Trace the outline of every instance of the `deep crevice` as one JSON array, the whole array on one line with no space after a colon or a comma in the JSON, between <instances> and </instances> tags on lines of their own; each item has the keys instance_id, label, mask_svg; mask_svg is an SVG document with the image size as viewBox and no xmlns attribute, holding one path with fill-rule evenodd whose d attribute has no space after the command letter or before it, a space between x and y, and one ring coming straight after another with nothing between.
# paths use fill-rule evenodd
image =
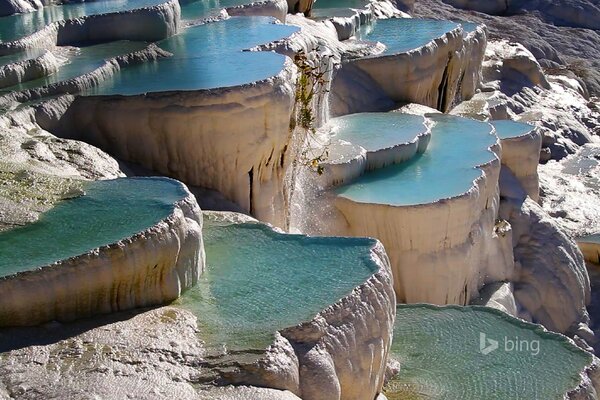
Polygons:
<instances>
[{"instance_id":1,"label":"deep crevice","mask_svg":"<svg viewBox=\"0 0 600 400\"><path fill-rule=\"evenodd\" d=\"M448 80L448 71L450 63L453 57L450 55L448 61L444 70L442 78L439 86L438 87L438 98L437 109L444 113L447 106L447 102Z\"/></svg>"},{"instance_id":2,"label":"deep crevice","mask_svg":"<svg viewBox=\"0 0 600 400\"><path fill-rule=\"evenodd\" d=\"M249 181L249 212L252 216L253 214L253 190L254 172L254 168L253 166L249 172L248 171Z\"/></svg>"}]
</instances>

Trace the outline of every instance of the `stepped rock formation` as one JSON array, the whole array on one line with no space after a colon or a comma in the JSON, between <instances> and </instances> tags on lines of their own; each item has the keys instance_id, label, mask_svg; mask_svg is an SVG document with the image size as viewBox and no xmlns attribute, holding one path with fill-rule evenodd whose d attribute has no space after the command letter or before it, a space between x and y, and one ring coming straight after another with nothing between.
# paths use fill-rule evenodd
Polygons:
<instances>
[{"instance_id":1,"label":"stepped rock formation","mask_svg":"<svg viewBox=\"0 0 600 400\"><path fill-rule=\"evenodd\" d=\"M75 45L88 42L103 42L121 40L148 41L157 41L173 35L180 29L181 9L178 0L169 0L164 3L149 7L105 14L91 15L69 20L55 22L30 35L8 42L0 42L0 55L12 54L17 53L25 49L42 48L50 50L56 46Z\"/></svg>"},{"instance_id":2,"label":"stepped rock formation","mask_svg":"<svg viewBox=\"0 0 600 400\"><path fill-rule=\"evenodd\" d=\"M481 76L481 63L487 42L485 29L480 25L475 31L465 35L461 28L454 29L416 49L395 54L384 54L347 61L337 73L332 83L332 102L331 113L335 116L368 111L386 111L393 102L415 103L422 104L446 112L457 102L470 98L479 84ZM374 95L380 97L373 102Z\"/></svg>"}]
</instances>

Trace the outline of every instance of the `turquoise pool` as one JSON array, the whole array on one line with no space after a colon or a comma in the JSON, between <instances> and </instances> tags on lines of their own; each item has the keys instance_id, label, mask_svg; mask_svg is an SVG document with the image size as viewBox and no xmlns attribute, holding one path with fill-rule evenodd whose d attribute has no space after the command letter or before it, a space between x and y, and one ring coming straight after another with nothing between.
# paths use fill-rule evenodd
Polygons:
<instances>
[{"instance_id":1,"label":"turquoise pool","mask_svg":"<svg viewBox=\"0 0 600 400\"><path fill-rule=\"evenodd\" d=\"M371 2L368 0L317 0L312 8L316 10L319 9L336 9L351 8L362 9Z\"/></svg>"},{"instance_id":2,"label":"turquoise pool","mask_svg":"<svg viewBox=\"0 0 600 400\"><path fill-rule=\"evenodd\" d=\"M193 90L233 86L265 79L278 74L284 66L285 56L271 52L250 52L241 50L287 37L300 28L274 23L272 18L264 17L237 17L225 20L191 27L186 29L180 34L160 42L159 46L175 55L171 57L126 68L114 77L89 90L86 94L105 95L117 94L126 95L134 95L143 93L179 90Z\"/></svg>"},{"instance_id":3,"label":"turquoise pool","mask_svg":"<svg viewBox=\"0 0 600 400\"><path fill-rule=\"evenodd\" d=\"M426 151L406 162L367 173L351 184L336 189L337 194L356 202L394 205L399 206L424 204L460 195L468 191L472 186L474 180L482 175L482 171L475 167L494 160L495 154L489 149L497 140L489 124L464 118L441 114L427 115L435 124L432 129L430 142Z\"/></svg>"},{"instance_id":4,"label":"turquoise pool","mask_svg":"<svg viewBox=\"0 0 600 400\"><path fill-rule=\"evenodd\" d=\"M600 245L600 233L598 233L596 234L590 235L579 238L577 240L582 242L595 243L599 243Z\"/></svg>"},{"instance_id":5,"label":"turquoise pool","mask_svg":"<svg viewBox=\"0 0 600 400\"><path fill-rule=\"evenodd\" d=\"M186 292L176 304L193 312L198 318L199 335L205 342L208 349L216 352L254 349L263 350L272 343L274 332L310 320L320 311L347 295L357 286L365 282L378 268L369 255L376 241L360 238L310 237L276 233L266 226L258 223L234 224L212 222L205 217L203 235L207 260L207 269L196 286Z\"/></svg>"},{"instance_id":6,"label":"turquoise pool","mask_svg":"<svg viewBox=\"0 0 600 400\"><path fill-rule=\"evenodd\" d=\"M427 305L402 305L398 307L390 356L401 363L400 372L383 389L389 400L400 399L477 400L550 399L562 400L564 395L578 385L581 372L592 363L592 355L581 350L561 335L543 331L541 327L513 318L502 312L485 307L463 307L453 306L439 307ZM498 342L498 348L490 347L490 339Z\"/></svg>"},{"instance_id":7,"label":"turquoise pool","mask_svg":"<svg viewBox=\"0 0 600 400\"><path fill-rule=\"evenodd\" d=\"M443 35L452 30L457 28L460 24L455 22L426 19L408 18L393 18L387 19L377 20L374 24L362 27L357 35L362 39L382 43L387 47L383 54L395 54L407 52L418 48Z\"/></svg>"},{"instance_id":8,"label":"turquoise pool","mask_svg":"<svg viewBox=\"0 0 600 400\"><path fill-rule=\"evenodd\" d=\"M177 181L165 178L122 178L122 179L88 182L85 186L85 195L58 203L55 207L42 214L38 221L25 226L0 233L0 276L7 276L18 272L30 270L58 261L83 254L92 249L127 238L152 226L172 213L176 202L186 197L187 193L183 185Z\"/></svg>"},{"instance_id":9,"label":"turquoise pool","mask_svg":"<svg viewBox=\"0 0 600 400\"><path fill-rule=\"evenodd\" d=\"M0 93L4 92L17 91L42 87L72 79L93 71L104 64L105 60L144 49L148 44L145 42L121 41L116 41L108 43L78 48L74 48L69 52L67 63L61 66L56 73L34 80L29 81L10 87L2 89Z\"/></svg>"},{"instance_id":10,"label":"turquoise pool","mask_svg":"<svg viewBox=\"0 0 600 400\"><path fill-rule=\"evenodd\" d=\"M390 113L361 113L348 115L331 119L328 125L335 138L358 145L369 151L375 151L393 147L397 145L414 141L416 137L427 132L427 128L425 124L425 118L421 116L394 112Z\"/></svg>"},{"instance_id":11,"label":"turquoise pool","mask_svg":"<svg viewBox=\"0 0 600 400\"><path fill-rule=\"evenodd\" d=\"M255 2L252 0L211 0L189 1L180 1L182 15L182 19L187 20L196 20L205 18L209 16L217 14L221 10L225 8L248 4Z\"/></svg>"},{"instance_id":12,"label":"turquoise pool","mask_svg":"<svg viewBox=\"0 0 600 400\"><path fill-rule=\"evenodd\" d=\"M0 18L0 42L10 42L32 34L50 24L59 21L78 18L84 16L102 14L129 10L153 6L166 2L166 0L97 0L99 1L77 2L60 5L47 6L37 11L21 14L17 14Z\"/></svg>"},{"instance_id":13,"label":"turquoise pool","mask_svg":"<svg viewBox=\"0 0 600 400\"><path fill-rule=\"evenodd\" d=\"M15 54L0 56L0 66L2 66L22 61L39 57L44 54L46 50L42 49L31 49Z\"/></svg>"},{"instance_id":14,"label":"turquoise pool","mask_svg":"<svg viewBox=\"0 0 600 400\"><path fill-rule=\"evenodd\" d=\"M496 128L496 132L497 136L501 139L508 139L526 135L536 128L535 126L528 124L514 121L510 120L498 120L489 122Z\"/></svg>"}]
</instances>

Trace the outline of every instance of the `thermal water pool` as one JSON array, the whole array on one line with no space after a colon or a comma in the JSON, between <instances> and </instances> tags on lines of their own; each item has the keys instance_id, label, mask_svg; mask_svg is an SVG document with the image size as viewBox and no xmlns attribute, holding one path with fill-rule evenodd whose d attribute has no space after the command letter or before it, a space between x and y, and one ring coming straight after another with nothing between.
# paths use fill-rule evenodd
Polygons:
<instances>
[{"instance_id":1,"label":"thermal water pool","mask_svg":"<svg viewBox=\"0 0 600 400\"><path fill-rule=\"evenodd\" d=\"M352 183L336 190L338 195L356 202L383 204L398 206L432 203L438 200L457 196L466 193L473 185L474 180L482 176L482 170L476 167L494 160L496 156L489 148L497 142L497 138L492 132L492 128L489 124L464 118L441 114L431 114L426 116L434 122L430 141L426 151L405 162L367 173Z\"/></svg>"},{"instance_id":2,"label":"thermal water pool","mask_svg":"<svg viewBox=\"0 0 600 400\"><path fill-rule=\"evenodd\" d=\"M50 5L33 12L0 17L0 42L10 42L32 34L55 22L71 19L79 18L85 16L119 12L148 7L164 3L166 0L98 0L100 1L78 2L68 3L60 5Z\"/></svg>"},{"instance_id":3,"label":"thermal water pool","mask_svg":"<svg viewBox=\"0 0 600 400\"><path fill-rule=\"evenodd\" d=\"M149 228L168 216L173 212L175 203L187 197L187 191L181 182L165 178L119 178L121 179L87 182L83 182L85 194L71 200L64 200L48 211L42 214L39 220L26 226L6 231L0 233L0 277L38 268L57 261L84 254L92 249L117 242Z\"/></svg>"},{"instance_id":4,"label":"thermal water pool","mask_svg":"<svg viewBox=\"0 0 600 400\"><path fill-rule=\"evenodd\" d=\"M563 399L566 393L576 388L581 379L581 374L593 361L592 355L580 349L564 336L546 331L541 326L528 323L491 308L474 306L466 307L453 306L439 307L428 305L399 305L397 311L390 357L400 362L401 366L399 373L384 386L384 393L389 400L412 398L455 400L477 400L482 399L507 400L519 398L528 399Z\"/></svg>"},{"instance_id":5,"label":"thermal water pool","mask_svg":"<svg viewBox=\"0 0 600 400\"><path fill-rule=\"evenodd\" d=\"M160 47L174 54L174 56L125 68L113 77L86 92L93 95L134 95L149 92L184 90L195 90L233 86L257 81L277 75L284 68L285 56L271 52L251 52L242 50L288 37L300 28L273 23L273 18L265 17L235 17L229 19L186 28L183 32L158 43Z\"/></svg>"},{"instance_id":6,"label":"thermal water pool","mask_svg":"<svg viewBox=\"0 0 600 400\"><path fill-rule=\"evenodd\" d=\"M379 269L371 257L371 250L376 243L373 239L325 237L312 237L278 233L261 223L249 223L237 224L225 221L212 221L205 217L203 235L207 260L207 268L196 286L185 293L176 304L191 311L198 317L199 334L211 351L255 349L263 350L272 343L274 333L278 330L311 320L318 313L350 293Z\"/></svg>"}]
</instances>

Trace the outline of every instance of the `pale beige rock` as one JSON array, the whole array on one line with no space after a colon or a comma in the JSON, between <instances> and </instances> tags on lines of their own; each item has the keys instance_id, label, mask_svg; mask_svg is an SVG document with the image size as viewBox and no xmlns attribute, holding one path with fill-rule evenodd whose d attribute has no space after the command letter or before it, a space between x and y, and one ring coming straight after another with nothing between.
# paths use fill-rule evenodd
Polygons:
<instances>
[{"instance_id":1,"label":"pale beige rock","mask_svg":"<svg viewBox=\"0 0 600 400\"><path fill-rule=\"evenodd\" d=\"M539 202L539 180L537 171L538 167L542 142L541 134L532 125L532 130L524 135L512 138L505 139L501 139L502 153L502 164L508 167L519 181L529 196L535 201Z\"/></svg>"}]
</instances>

